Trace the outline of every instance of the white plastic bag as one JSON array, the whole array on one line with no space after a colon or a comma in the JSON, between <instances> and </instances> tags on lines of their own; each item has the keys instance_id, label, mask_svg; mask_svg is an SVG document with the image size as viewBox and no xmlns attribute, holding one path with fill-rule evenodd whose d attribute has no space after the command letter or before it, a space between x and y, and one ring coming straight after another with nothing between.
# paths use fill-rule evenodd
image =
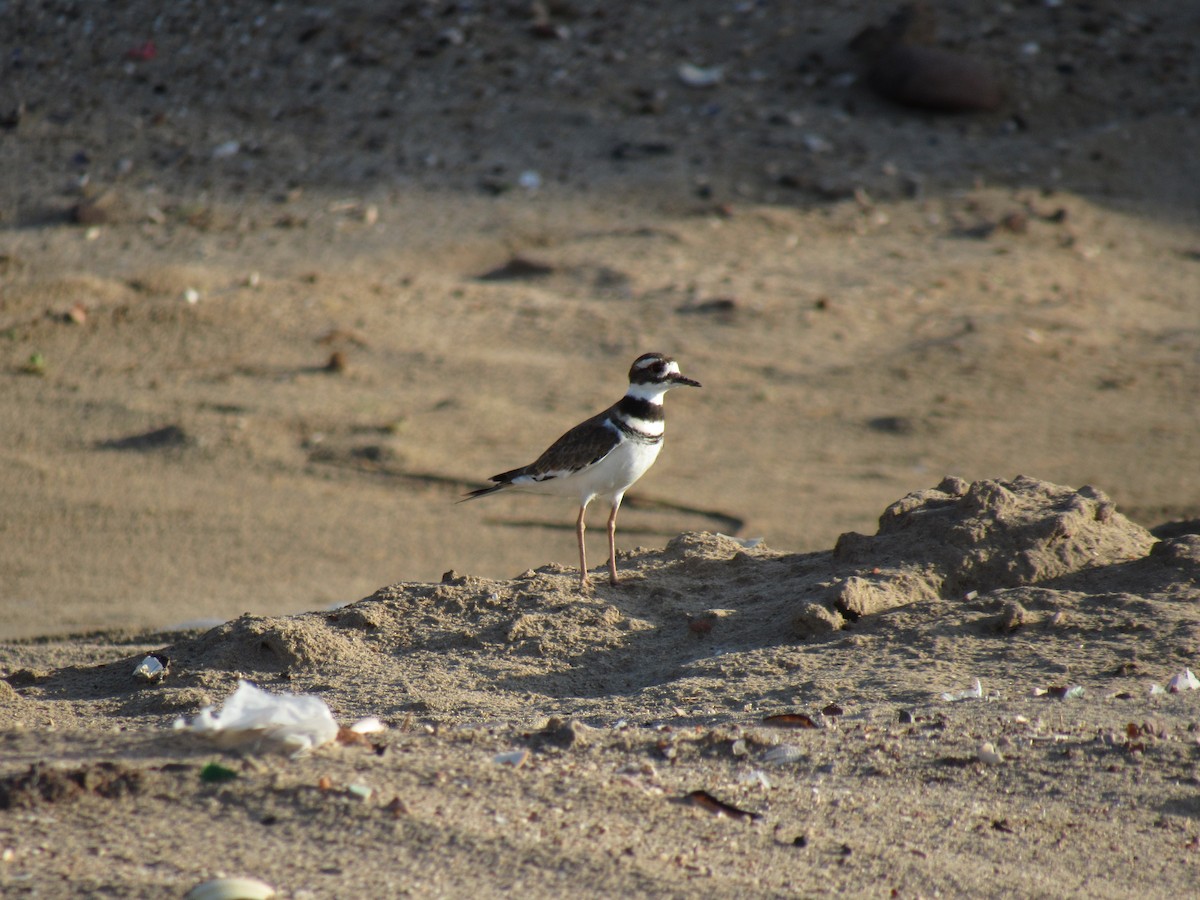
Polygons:
<instances>
[{"instance_id":1,"label":"white plastic bag","mask_svg":"<svg viewBox=\"0 0 1200 900\"><path fill-rule=\"evenodd\" d=\"M244 680L239 680L238 687L218 712L211 706L204 707L189 724L182 716L174 722L173 728L207 737L223 748L243 748L262 749L284 752L296 757L337 738L339 727L327 705L321 698L311 695L286 695L267 692Z\"/></svg>"}]
</instances>

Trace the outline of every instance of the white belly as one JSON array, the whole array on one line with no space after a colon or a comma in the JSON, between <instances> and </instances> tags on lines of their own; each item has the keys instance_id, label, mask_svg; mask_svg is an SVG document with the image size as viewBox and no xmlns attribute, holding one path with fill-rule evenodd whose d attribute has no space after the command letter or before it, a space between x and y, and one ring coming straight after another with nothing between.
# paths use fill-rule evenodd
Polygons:
<instances>
[{"instance_id":1,"label":"white belly","mask_svg":"<svg viewBox=\"0 0 1200 900\"><path fill-rule=\"evenodd\" d=\"M652 466L661 450L662 442L649 444L625 441L595 465L572 476L556 478L540 482L514 484L518 489L530 492L579 497L581 506L598 497L614 502Z\"/></svg>"}]
</instances>

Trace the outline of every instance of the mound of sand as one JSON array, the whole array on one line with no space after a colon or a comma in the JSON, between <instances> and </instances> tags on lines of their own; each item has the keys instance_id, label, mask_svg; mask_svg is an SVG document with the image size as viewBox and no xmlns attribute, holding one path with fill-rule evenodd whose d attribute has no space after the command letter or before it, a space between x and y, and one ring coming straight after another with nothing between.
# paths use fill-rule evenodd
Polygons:
<instances>
[{"instance_id":1,"label":"mound of sand","mask_svg":"<svg viewBox=\"0 0 1200 900\"><path fill-rule=\"evenodd\" d=\"M1005 632L1042 623L1049 641L1074 629L1112 628L1131 615L1145 632L1170 619L1166 609L1154 615L1132 611L1187 589L1194 564L1194 535L1161 542L1120 514L1104 494L1090 486L1075 490L1023 477L1008 481L943 480L936 488L910 494L884 510L877 535L844 534L831 552L792 555L717 534L684 533L660 551L637 551L622 561L630 583L580 597L567 567L549 566L505 582L447 573L440 584L394 584L337 611L280 618L243 616L206 633L155 649L171 661L170 678L155 690L135 692L126 675L137 659L113 665L104 677L86 676L116 694L141 696L147 713L177 711L201 691L220 690L239 678L290 683L334 695L342 710L391 716L417 712L455 721L519 717L529 720L554 712L606 718L615 698L652 708L654 700L700 678L734 710L754 697L752 684L724 676L744 656L777 661L794 656L811 638L838 633L887 633L882 614L895 610L937 632L952 632L992 609L1002 609ZM39 684L70 681L68 669Z\"/></svg>"}]
</instances>

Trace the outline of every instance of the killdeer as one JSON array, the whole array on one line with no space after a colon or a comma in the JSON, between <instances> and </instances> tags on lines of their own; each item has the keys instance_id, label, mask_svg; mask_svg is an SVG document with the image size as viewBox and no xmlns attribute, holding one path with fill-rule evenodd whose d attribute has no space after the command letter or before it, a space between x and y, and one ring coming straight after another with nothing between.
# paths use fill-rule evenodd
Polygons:
<instances>
[{"instance_id":1,"label":"killdeer","mask_svg":"<svg viewBox=\"0 0 1200 900\"><path fill-rule=\"evenodd\" d=\"M701 386L699 382L683 376L676 361L660 353L647 353L635 359L629 372L629 386L622 400L565 433L531 464L490 477L494 485L470 492L462 500L473 499L506 489L578 497L580 505L576 528L580 560L580 588L587 589L589 582L584 536L586 508L594 498L605 498L612 504L607 524L610 582L617 586L615 535L616 517L625 492L652 466L661 450L664 433L663 396L675 385Z\"/></svg>"}]
</instances>

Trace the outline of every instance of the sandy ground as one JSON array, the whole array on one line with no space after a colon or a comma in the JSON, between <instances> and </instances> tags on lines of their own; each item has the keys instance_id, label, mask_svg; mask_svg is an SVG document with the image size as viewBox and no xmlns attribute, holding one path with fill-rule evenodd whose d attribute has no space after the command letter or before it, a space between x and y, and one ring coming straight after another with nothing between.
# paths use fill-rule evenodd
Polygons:
<instances>
[{"instance_id":1,"label":"sandy ground","mask_svg":"<svg viewBox=\"0 0 1200 900\"><path fill-rule=\"evenodd\" d=\"M1196 618L1200 473L1200 194L1198 14L1178 4L946 4L909 39L961 55L950 84L999 86L999 108L953 115L911 109L874 94L868 74L883 58L849 51L851 38L894 12L883 4L689 4L686 11L572 3L280 6L7 4L0 22L7 68L0 96L0 882L13 896L176 896L219 872L263 878L288 897L485 894L726 896L816 894L1181 896L1196 881L1199 694L1150 692L1200 660ZM645 350L670 352L705 388L668 397L669 437L659 462L628 496L617 529L626 586L577 593L571 503L522 495L455 504L490 475L529 461L566 428L619 398L630 361ZM390 726L367 745L325 747L297 760L269 752L228 753L169 727L231 694L238 680L323 697L341 722L375 714ZM164 682L135 682L132 668L151 650L172 660ZM720 816L686 798L699 789L756 816ZM785 728L764 719L803 712L817 728ZM602 514L595 510L589 556L602 565ZM238 775L223 783L201 777L212 760Z\"/></svg>"}]
</instances>

